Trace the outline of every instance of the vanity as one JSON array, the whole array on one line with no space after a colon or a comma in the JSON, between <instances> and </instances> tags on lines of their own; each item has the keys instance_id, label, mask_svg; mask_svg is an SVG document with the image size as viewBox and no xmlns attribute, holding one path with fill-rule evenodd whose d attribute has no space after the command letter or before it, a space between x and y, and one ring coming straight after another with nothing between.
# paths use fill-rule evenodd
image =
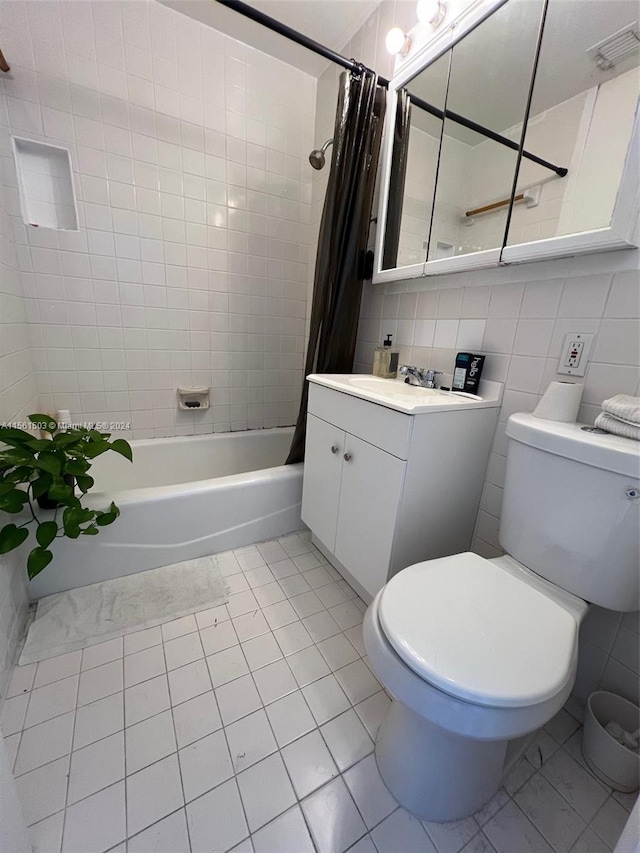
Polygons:
<instances>
[{"instance_id":1,"label":"vanity","mask_svg":"<svg viewBox=\"0 0 640 853\"><path fill-rule=\"evenodd\" d=\"M392 575L416 562L469 550L487 463L502 397L502 384L481 380L479 397L412 386L402 381L359 375L309 375L309 401L301 518L312 530L314 544L368 603Z\"/></svg>"}]
</instances>

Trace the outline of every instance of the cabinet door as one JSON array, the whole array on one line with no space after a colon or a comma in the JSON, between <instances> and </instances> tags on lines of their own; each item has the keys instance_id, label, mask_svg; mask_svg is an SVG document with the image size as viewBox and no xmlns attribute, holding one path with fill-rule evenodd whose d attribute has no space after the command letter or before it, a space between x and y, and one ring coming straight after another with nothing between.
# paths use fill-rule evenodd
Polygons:
<instances>
[{"instance_id":1,"label":"cabinet door","mask_svg":"<svg viewBox=\"0 0 640 853\"><path fill-rule=\"evenodd\" d=\"M335 543L336 526L340 494L341 474L345 449L345 433L338 428L312 415L308 414L303 482L302 508L301 515L303 520L326 547L333 551Z\"/></svg>"},{"instance_id":2,"label":"cabinet door","mask_svg":"<svg viewBox=\"0 0 640 853\"><path fill-rule=\"evenodd\" d=\"M381 589L387 579L398 508L403 486L406 463L362 440L347 434L340 498L340 511L337 522L335 556L372 597Z\"/></svg>"}]
</instances>

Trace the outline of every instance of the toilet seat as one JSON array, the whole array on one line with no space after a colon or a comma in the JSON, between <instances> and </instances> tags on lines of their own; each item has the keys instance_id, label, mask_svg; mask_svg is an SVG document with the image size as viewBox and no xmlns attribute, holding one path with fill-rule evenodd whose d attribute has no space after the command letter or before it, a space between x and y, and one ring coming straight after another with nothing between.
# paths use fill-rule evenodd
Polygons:
<instances>
[{"instance_id":1,"label":"toilet seat","mask_svg":"<svg viewBox=\"0 0 640 853\"><path fill-rule=\"evenodd\" d=\"M514 708L536 705L556 696L574 675L579 626L573 613L556 601L492 562L472 553L465 553L413 565L394 576L385 586L379 597L378 615L381 627L390 645L406 665L419 677L457 699L489 707Z\"/></svg>"}]
</instances>

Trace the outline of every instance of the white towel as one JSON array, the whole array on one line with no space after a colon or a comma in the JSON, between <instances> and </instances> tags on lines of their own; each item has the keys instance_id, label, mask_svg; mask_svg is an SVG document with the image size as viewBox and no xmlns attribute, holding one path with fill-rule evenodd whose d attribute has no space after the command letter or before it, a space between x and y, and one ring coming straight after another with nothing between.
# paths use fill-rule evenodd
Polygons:
<instances>
[{"instance_id":1,"label":"white towel","mask_svg":"<svg viewBox=\"0 0 640 853\"><path fill-rule=\"evenodd\" d=\"M595 418L594 426L609 433L635 440L640 441L640 426L627 421L622 420L611 415L603 411Z\"/></svg>"},{"instance_id":2,"label":"white towel","mask_svg":"<svg viewBox=\"0 0 640 853\"><path fill-rule=\"evenodd\" d=\"M617 418L635 425L640 425L640 397L636 397L624 394L619 394L603 401L602 406L603 411Z\"/></svg>"}]
</instances>

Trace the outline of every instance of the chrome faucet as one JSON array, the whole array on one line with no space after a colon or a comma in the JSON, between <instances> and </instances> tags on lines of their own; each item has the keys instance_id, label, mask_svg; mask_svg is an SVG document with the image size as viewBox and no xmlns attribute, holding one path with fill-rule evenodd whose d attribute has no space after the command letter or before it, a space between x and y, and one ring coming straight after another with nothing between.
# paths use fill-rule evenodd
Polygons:
<instances>
[{"instance_id":1,"label":"chrome faucet","mask_svg":"<svg viewBox=\"0 0 640 853\"><path fill-rule=\"evenodd\" d=\"M407 376L408 383L414 385L431 389L436 389L436 384L435 377L443 372L430 369L425 370L414 366L402 365L399 369L400 374Z\"/></svg>"}]
</instances>

